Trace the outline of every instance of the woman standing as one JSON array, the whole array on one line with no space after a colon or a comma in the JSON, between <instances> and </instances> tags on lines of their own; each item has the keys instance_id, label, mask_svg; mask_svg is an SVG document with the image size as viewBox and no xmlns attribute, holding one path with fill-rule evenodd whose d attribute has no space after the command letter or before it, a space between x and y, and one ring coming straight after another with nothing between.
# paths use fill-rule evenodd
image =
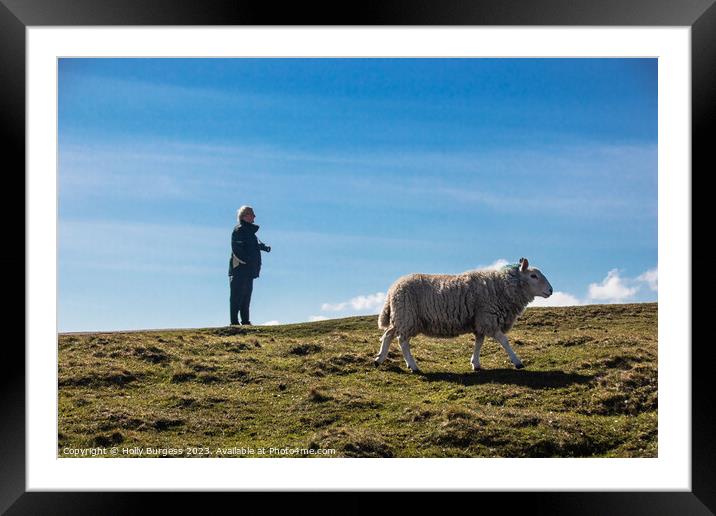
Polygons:
<instances>
[{"instance_id":1,"label":"woman standing","mask_svg":"<svg viewBox=\"0 0 716 516\"><path fill-rule=\"evenodd\" d=\"M254 279L259 277L261 266L261 251L270 252L271 248L260 242L256 236L259 226L254 224L255 212L251 206L242 206L237 212L237 218L238 224L234 227L231 238L232 255L229 266L230 290L230 323L238 325L240 316L240 325L251 325L249 314L249 309Z\"/></svg>"}]
</instances>

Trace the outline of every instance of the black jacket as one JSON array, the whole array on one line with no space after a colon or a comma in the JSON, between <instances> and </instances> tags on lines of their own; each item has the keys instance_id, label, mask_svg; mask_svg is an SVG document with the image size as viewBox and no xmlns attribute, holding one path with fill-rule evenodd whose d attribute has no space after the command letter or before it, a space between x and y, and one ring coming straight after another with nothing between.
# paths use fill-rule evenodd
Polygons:
<instances>
[{"instance_id":1,"label":"black jacket","mask_svg":"<svg viewBox=\"0 0 716 516\"><path fill-rule=\"evenodd\" d=\"M259 226L242 220L238 225L234 227L231 238L231 244L232 252L241 260L247 263L241 264L235 268L232 267L232 260L230 257L229 266L229 276L245 274L252 278L259 277L261 266L261 261L260 246L256 236Z\"/></svg>"}]
</instances>

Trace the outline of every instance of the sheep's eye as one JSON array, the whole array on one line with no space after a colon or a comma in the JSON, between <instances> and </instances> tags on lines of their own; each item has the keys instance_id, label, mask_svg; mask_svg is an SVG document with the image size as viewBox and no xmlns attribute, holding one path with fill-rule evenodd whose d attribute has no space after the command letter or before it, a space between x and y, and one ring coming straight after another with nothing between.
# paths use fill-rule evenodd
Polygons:
<instances>
[{"instance_id":1,"label":"sheep's eye","mask_svg":"<svg viewBox=\"0 0 716 516\"><path fill-rule=\"evenodd\" d=\"M537 279L537 278L536 274L531 274L531 278Z\"/></svg>"}]
</instances>

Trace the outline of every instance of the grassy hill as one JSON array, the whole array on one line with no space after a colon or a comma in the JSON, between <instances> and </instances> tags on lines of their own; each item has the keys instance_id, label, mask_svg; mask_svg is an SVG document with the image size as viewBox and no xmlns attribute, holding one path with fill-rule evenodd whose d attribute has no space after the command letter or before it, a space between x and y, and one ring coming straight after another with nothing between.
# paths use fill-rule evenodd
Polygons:
<instances>
[{"instance_id":1,"label":"grassy hill","mask_svg":"<svg viewBox=\"0 0 716 516\"><path fill-rule=\"evenodd\" d=\"M216 328L116 333L59 335L59 418L58 457L72 457L89 448L99 448L98 456L177 456L230 457L263 456L309 456L305 450L335 450L333 457L657 457L657 304L529 308L507 336L527 369L515 370L499 344L488 337L482 349L483 371L472 373L469 362L473 341L471 334L452 339L414 338L411 347L423 374L410 374L395 340L388 359L379 369L372 366L382 332L377 327L377 315L281 326Z\"/></svg>"}]
</instances>

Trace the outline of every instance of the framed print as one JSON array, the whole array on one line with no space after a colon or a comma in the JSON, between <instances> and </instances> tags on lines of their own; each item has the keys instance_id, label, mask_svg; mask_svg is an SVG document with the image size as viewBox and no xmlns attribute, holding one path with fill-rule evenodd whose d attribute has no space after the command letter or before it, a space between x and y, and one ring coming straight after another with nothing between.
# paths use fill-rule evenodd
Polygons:
<instances>
[{"instance_id":1,"label":"framed print","mask_svg":"<svg viewBox=\"0 0 716 516\"><path fill-rule=\"evenodd\" d=\"M329 12L267 12L250 4L218 3L213 7L2 0L3 146L25 181L25 241L25 346L5 378L1 508L11 514L38 513L63 505L71 512L125 511L138 491L350 491L358 507L364 491L518 492L517 505L542 513L710 514L716 505L706 352L692 341L691 231L692 173L711 164L706 135L713 122L716 9L711 2L641 2L638 7L540 1L539 13L505 3L367 7L353 19ZM230 242L223 228L226 212L235 228ZM500 311L466 307L500 305Z\"/></svg>"}]
</instances>

